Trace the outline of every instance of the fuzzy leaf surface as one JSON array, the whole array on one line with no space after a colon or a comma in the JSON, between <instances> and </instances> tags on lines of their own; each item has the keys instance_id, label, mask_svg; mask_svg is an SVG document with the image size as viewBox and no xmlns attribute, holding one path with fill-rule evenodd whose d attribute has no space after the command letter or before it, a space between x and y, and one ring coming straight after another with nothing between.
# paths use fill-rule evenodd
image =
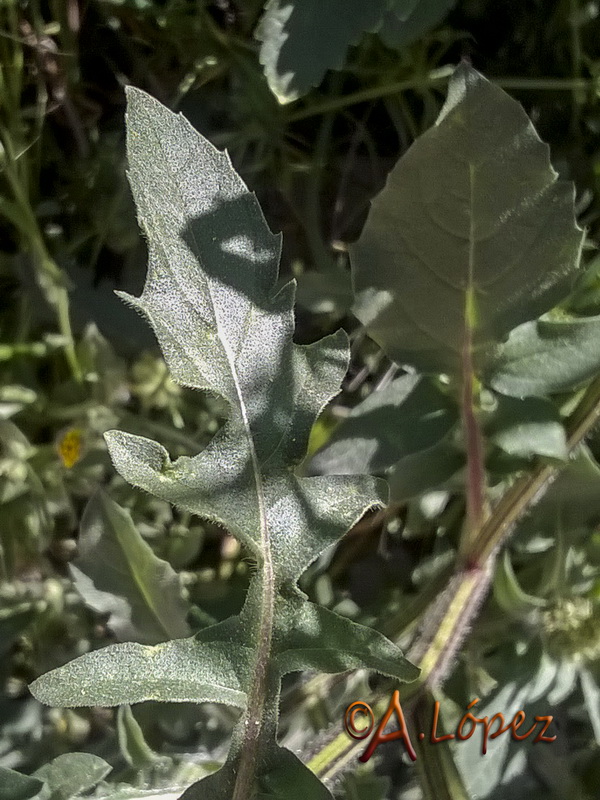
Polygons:
<instances>
[{"instance_id":1,"label":"fuzzy leaf surface","mask_svg":"<svg viewBox=\"0 0 600 800\"><path fill-rule=\"evenodd\" d=\"M170 639L182 638L191 633L186 621L187 603L183 600L178 576L169 564L156 556L137 530L128 512L122 509L106 495L99 491L88 503L81 522L79 542L79 555L70 567L75 585L87 604L99 612L109 614L108 625L120 641L134 641L144 644L153 644Z\"/></svg>"},{"instance_id":2,"label":"fuzzy leaf surface","mask_svg":"<svg viewBox=\"0 0 600 800\"><path fill-rule=\"evenodd\" d=\"M38 700L49 705L63 707L94 706L112 706L156 700L166 702L223 702L238 708L244 708L246 698L242 686L248 675L249 650L235 642L238 631L231 619L202 631L194 637L170 641L152 647L131 642L113 645L82 655L64 666L46 673L31 684L30 689Z\"/></svg>"},{"instance_id":3,"label":"fuzzy leaf surface","mask_svg":"<svg viewBox=\"0 0 600 800\"><path fill-rule=\"evenodd\" d=\"M470 67L462 63L451 78L448 97L436 124L414 143L391 173L385 188L375 199L359 242L351 248L357 316L393 361L411 364L423 372L461 375L465 346L471 353L476 372L480 372L495 348L514 327L549 310L568 293L579 263L583 232L574 224L573 185L559 181L549 162L549 148L541 142L521 105Z\"/></svg>"},{"instance_id":4,"label":"fuzzy leaf surface","mask_svg":"<svg viewBox=\"0 0 600 800\"><path fill-rule=\"evenodd\" d=\"M539 396L568 391L580 386L590 380L600 370L600 316L584 317L556 317L545 316L538 320L527 322L515 328L489 364L487 382L498 391L517 397Z\"/></svg>"},{"instance_id":5,"label":"fuzzy leaf surface","mask_svg":"<svg viewBox=\"0 0 600 800\"><path fill-rule=\"evenodd\" d=\"M304 570L370 508L385 501L385 485L368 476L297 477L292 470L305 456L312 423L339 388L348 364L347 338L342 331L310 346L294 345L293 283L276 290L280 240L270 232L255 198L234 171L227 155L218 151L185 121L139 90L128 90L127 135L130 181L149 251L148 275L140 298L125 297L150 320L174 380L180 384L220 395L228 403L229 418L202 452L172 461L165 447L144 437L112 431L105 436L115 468L132 484L221 526L238 538L256 564L241 613L190 637L148 647L128 642L88 654L38 679L31 689L45 703L64 705L112 705L147 700L221 702L243 709L223 768L186 792L186 799L209 796L218 800L258 797L330 797L329 792L297 758L277 744L278 700L282 673L316 666L329 672L357 667L379 669L401 680L414 680L419 672L393 644L372 629L358 627L327 611L314 609L295 584ZM297 775L294 794L289 794L291 768Z\"/></svg>"},{"instance_id":6,"label":"fuzzy leaf surface","mask_svg":"<svg viewBox=\"0 0 600 800\"><path fill-rule=\"evenodd\" d=\"M67 800L96 786L112 769L108 763L98 756L88 753L67 753L57 757L37 770L33 776L45 782L50 791L49 800Z\"/></svg>"}]
</instances>

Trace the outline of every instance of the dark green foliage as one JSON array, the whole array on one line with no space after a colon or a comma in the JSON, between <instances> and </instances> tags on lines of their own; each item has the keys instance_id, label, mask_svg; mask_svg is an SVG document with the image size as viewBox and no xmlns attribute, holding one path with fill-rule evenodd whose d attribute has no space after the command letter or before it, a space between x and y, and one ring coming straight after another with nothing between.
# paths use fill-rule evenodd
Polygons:
<instances>
[{"instance_id":1,"label":"dark green foliage","mask_svg":"<svg viewBox=\"0 0 600 800\"><path fill-rule=\"evenodd\" d=\"M258 797L349 800L596 799L600 776L600 665L599 302L598 95L600 20L596 2L401 0L344 3L285 0L112 0L83 4L21 0L0 8L0 800L171 800L240 795L257 776ZM357 760L365 745L342 732L343 709L357 697L384 708L399 685L408 724L428 732L435 698L441 702L439 730L454 731L469 702L479 696L474 714L555 714L555 743L493 739L482 757L480 728L468 742L414 742L419 758L409 765L399 744L384 744L366 766ZM125 171L125 90L127 85L143 88L230 155L235 171L182 121L138 94L137 121L147 112L133 171L147 241L139 231ZM377 344L355 317L349 250L364 311L366 287L391 296L392 310ZM264 497L282 513L269 512L270 548L263 548L255 482L248 481L249 440L255 443ZM255 664L270 650L260 740L252 744L243 725L259 707ZM187 313L170 314L160 275L185 290L199 260ZM268 609L267 549L273 565L273 639L255 635L259 609ZM408 673L397 646L423 671L418 681L399 684L384 673ZM237 312L232 325L215 324L208 296ZM201 148L188 164L173 155L180 136ZM251 434L244 433L232 372L239 376ZM330 498L342 488L357 487L360 497L334 508ZM210 206L188 224L183 210L201 197ZM465 175L475 169L478 203L467 202ZM224 203L201 192L219 174ZM146 701L111 709L86 705L124 699ZM150 283L138 298L150 244ZM148 315L171 362L167 366L156 346ZM57 704L45 707L30 694L30 686ZM236 323L248 310L255 336ZM299 280L294 315L292 309L290 276ZM222 342L241 344L232 360ZM141 314L114 295L122 289ZM235 790L235 766L246 771ZM371 509L335 544L366 507ZM207 477L223 486L216 496Z\"/></svg>"}]
</instances>

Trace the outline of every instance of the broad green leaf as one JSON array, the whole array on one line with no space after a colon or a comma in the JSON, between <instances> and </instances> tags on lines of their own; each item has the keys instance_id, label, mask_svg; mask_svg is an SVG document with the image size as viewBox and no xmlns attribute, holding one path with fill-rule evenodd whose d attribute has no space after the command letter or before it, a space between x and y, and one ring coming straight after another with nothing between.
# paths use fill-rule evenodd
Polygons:
<instances>
[{"instance_id":1,"label":"broad green leaf","mask_svg":"<svg viewBox=\"0 0 600 800\"><path fill-rule=\"evenodd\" d=\"M404 502L429 490L438 489L446 484L464 467L465 461L464 452L456 446L450 437L446 437L428 449L411 454L400 460L394 466L388 475L391 500L397 503Z\"/></svg>"},{"instance_id":2,"label":"broad green leaf","mask_svg":"<svg viewBox=\"0 0 600 800\"><path fill-rule=\"evenodd\" d=\"M441 21L451 7L455 4L455 0L329 0L324 4L314 0L268 0L255 34L261 43L260 58L270 88L281 103L288 103L303 95L312 87L321 84L327 70L342 68L348 47L358 44L364 32L378 32L389 47L401 48Z\"/></svg>"},{"instance_id":3,"label":"broad green leaf","mask_svg":"<svg viewBox=\"0 0 600 800\"><path fill-rule=\"evenodd\" d=\"M553 404L541 398L528 398L520 399L497 395L497 407L486 427L487 438L507 453L514 456L528 457L539 455L562 460L566 460L568 453L565 430L562 424L559 413Z\"/></svg>"},{"instance_id":4,"label":"broad green leaf","mask_svg":"<svg viewBox=\"0 0 600 800\"><path fill-rule=\"evenodd\" d=\"M430 448L442 439L458 421L458 410L455 403L429 380L415 375L404 375L394 380L382 390L374 392L352 410L349 416L337 427L324 448L311 459L310 468L313 472L346 474L377 473L386 470L408 455Z\"/></svg>"},{"instance_id":5,"label":"broad green leaf","mask_svg":"<svg viewBox=\"0 0 600 800\"><path fill-rule=\"evenodd\" d=\"M156 700L166 702L221 702L243 709L246 700L243 688L248 676L251 650L236 642L238 624L236 619L231 619L205 629L194 637L166 642L153 646L130 643L111 645L79 657L62 667L45 674L30 685L30 690L40 702L59 707L99 706L112 706Z\"/></svg>"},{"instance_id":6,"label":"broad green leaf","mask_svg":"<svg viewBox=\"0 0 600 800\"><path fill-rule=\"evenodd\" d=\"M48 800L49 796L48 791L41 780L35 777L24 775L13 770L0 766L0 800L35 800Z\"/></svg>"},{"instance_id":7,"label":"broad green leaf","mask_svg":"<svg viewBox=\"0 0 600 800\"><path fill-rule=\"evenodd\" d=\"M460 65L451 79L447 101L436 123L412 145L389 176L386 187L375 199L359 242L351 248L357 317L394 362L411 364L423 372L461 375L467 359L479 374L497 346L515 326L540 316L568 294L578 266L583 234L574 223L573 186L559 181L550 165L548 147L541 142L520 104L464 63Z\"/></svg>"},{"instance_id":8,"label":"broad green leaf","mask_svg":"<svg viewBox=\"0 0 600 800\"><path fill-rule=\"evenodd\" d=\"M69 800L75 796L96 786L113 768L99 756L87 753L68 753L59 756L43 766L35 772L34 776L46 783L50 791L49 800Z\"/></svg>"},{"instance_id":9,"label":"broad green leaf","mask_svg":"<svg viewBox=\"0 0 600 800\"><path fill-rule=\"evenodd\" d=\"M597 374L600 369L600 316L588 317L560 317L549 315L536 320L527 322L515 328L505 343L501 345L486 369L486 382L500 392L518 397L539 396L568 391L580 386Z\"/></svg>"},{"instance_id":10,"label":"broad green leaf","mask_svg":"<svg viewBox=\"0 0 600 800\"><path fill-rule=\"evenodd\" d=\"M227 421L201 453L172 461L164 446L143 437L112 431L105 435L117 471L132 484L223 527L241 541L255 565L241 614L204 629L193 638L178 639L151 647L131 643L116 645L88 654L36 680L31 690L46 703L64 705L113 705L148 700L222 702L242 709L225 766L185 792L186 799L208 796L217 800L263 797L330 797L328 790L293 755L276 744L281 674L291 668L347 669L353 665L387 671L399 680L413 680L418 672L395 646L367 627L360 631L329 612L316 616L295 584L304 570L370 508L383 503L385 486L368 476L297 477L292 469L304 458L313 422L339 388L348 364L347 340L343 331L305 348L292 343L294 284L276 288L280 242L268 229L257 202L234 171L229 160L183 120L141 91L128 89L127 135L130 181L149 248L149 270L141 298L125 297L150 320L173 378L178 383L220 395L230 409ZM291 767L297 775L292 796L289 777Z\"/></svg>"},{"instance_id":11,"label":"broad green leaf","mask_svg":"<svg viewBox=\"0 0 600 800\"><path fill-rule=\"evenodd\" d=\"M122 509L106 494L98 492L88 503L81 522L78 557L71 566L71 573L76 587L86 603L100 613L109 614L108 625L120 640L152 644L189 635L190 631L186 621L187 604L183 599L179 578L170 565L156 556L137 530L128 512Z\"/></svg>"}]
</instances>

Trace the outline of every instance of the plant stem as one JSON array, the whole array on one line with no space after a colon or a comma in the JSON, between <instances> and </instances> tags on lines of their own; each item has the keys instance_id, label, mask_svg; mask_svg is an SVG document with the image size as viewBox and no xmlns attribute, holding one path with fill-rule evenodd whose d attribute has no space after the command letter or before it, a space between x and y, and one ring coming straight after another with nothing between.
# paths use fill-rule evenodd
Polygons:
<instances>
[{"instance_id":1,"label":"plant stem","mask_svg":"<svg viewBox=\"0 0 600 800\"><path fill-rule=\"evenodd\" d=\"M359 103L377 100L384 97L412 90L421 90L430 88L443 87L447 82L454 68L450 64L431 71L428 75L369 87L347 95L328 99L321 102L316 102L291 113L287 117L287 122L291 123L318 115L340 110ZM577 78L546 78L494 77L494 83L509 91L553 91L582 92L597 88L595 79Z\"/></svg>"},{"instance_id":2,"label":"plant stem","mask_svg":"<svg viewBox=\"0 0 600 800\"><path fill-rule=\"evenodd\" d=\"M421 633L415 640L408 654L409 659L417 661L423 672L418 681L406 686L403 693L403 701L412 698L428 684L438 684L443 681L484 598L492 576L496 555L519 521L535 503L542 498L561 469L561 465L539 464L533 471L520 477L500 500L483 526L468 555L469 563L482 565L469 569L464 561L459 561L444 591L425 613ZM352 740L345 732L334 734L330 732L322 735L307 764L323 780L332 780L355 761L365 744ZM574 450L600 419L600 377L592 382L566 424L568 450ZM372 695L371 704L376 718L384 713L389 703L389 684Z\"/></svg>"},{"instance_id":3,"label":"plant stem","mask_svg":"<svg viewBox=\"0 0 600 800\"><path fill-rule=\"evenodd\" d=\"M462 377L461 414L465 444L467 464L466 497L466 517L460 544L460 552L463 556L468 553L482 526L486 515L486 476L484 460L484 444L475 406L475 387L478 383L475 373L473 358L473 334L475 318L475 302L472 282L474 254L474 232L471 231L470 241L469 274L469 285L465 298L465 311L464 340L462 358ZM471 166L471 193L473 193L473 170Z\"/></svg>"}]
</instances>

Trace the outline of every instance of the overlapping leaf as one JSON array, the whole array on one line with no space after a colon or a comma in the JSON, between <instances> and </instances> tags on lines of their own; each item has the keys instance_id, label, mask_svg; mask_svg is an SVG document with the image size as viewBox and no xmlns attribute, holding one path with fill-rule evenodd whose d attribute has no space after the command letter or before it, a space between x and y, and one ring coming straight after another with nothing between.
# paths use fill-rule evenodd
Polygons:
<instances>
[{"instance_id":1,"label":"overlapping leaf","mask_svg":"<svg viewBox=\"0 0 600 800\"><path fill-rule=\"evenodd\" d=\"M495 350L513 328L546 312L567 295L579 264L582 234L574 222L572 185L559 181L549 162L549 148L541 142L520 104L464 63L453 74L446 103L435 126L418 139L393 170L384 191L375 199L360 240L351 250L356 297L355 312L387 354L398 363L410 363L425 372L462 375L466 353L480 373Z\"/></svg>"},{"instance_id":2,"label":"overlapping leaf","mask_svg":"<svg viewBox=\"0 0 600 800\"><path fill-rule=\"evenodd\" d=\"M565 316L544 316L540 319L524 323L512 331L506 342L500 347L486 370L486 378L490 385L502 392L518 397L529 396L540 396L572 390L589 381L600 370L600 316L579 317Z\"/></svg>"},{"instance_id":3,"label":"overlapping leaf","mask_svg":"<svg viewBox=\"0 0 600 800\"><path fill-rule=\"evenodd\" d=\"M81 522L78 557L70 567L75 585L87 604L99 612L109 614L108 625L119 640L152 644L189 635L190 631L186 621L187 604L183 600L178 576L168 563L157 558L134 526L131 516L103 493L98 493L89 502Z\"/></svg>"},{"instance_id":4,"label":"overlapping leaf","mask_svg":"<svg viewBox=\"0 0 600 800\"><path fill-rule=\"evenodd\" d=\"M178 639L152 647L132 643L117 645L86 655L37 680L32 691L45 702L62 705L131 703L149 699L225 702L243 709L226 766L185 797L330 797L326 788L289 752L278 747L276 739L280 675L291 670L311 668L334 671L368 666L407 681L415 678L418 672L385 637L309 604L295 584L302 572L371 506L382 501L381 488L373 478L349 476L297 478L292 468L304 457L312 422L339 386L347 365L347 345L342 332L306 348L293 344L293 284L275 291L280 240L269 232L256 200L233 170L228 159L194 131L189 124L141 92L131 90L128 97L128 149L131 182L142 226L148 238L150 264L141 298L126 298L150 319L173 377L181 384L218 393L229 403L228 421L201 454L172 461L164 447L147 439L114 431L105 436L116 468L132 484L229 529L245 546L257 564L242 613L187 639Z\"/></svg>"},{"instance_id":5,"label":"overlapping leaf","mask_svg":"<svg viewBox=\"0 0 600 800\"><path fill-rule=\"evenodd\" d=\"M260 59L271 89L281 103L291 102L321 82L327 70L342 67L348 46L357 44L365 31L378 31L390 47L402 47L439 22L456 0L330 0L325 4L317 0L268 0L255 36L261 41Z\"/></svg>"},{"instance_id":6,"label":"overlapping leaf","mask_svg":"<svg viewBox=\"0 0 600 800\"><path fill-rule=\"evenodd\" d=\"M391 382L387 387L373 393L355 407L347 418L341 422L329 439L326 446L311 459L311 469L319 473L342 473L346 474L377 473L387 470L403 458L434 446L448 433L457 422L458 412L456 404L430 381L415 375L404 375Z\"/></svg>"}]
</instances>

